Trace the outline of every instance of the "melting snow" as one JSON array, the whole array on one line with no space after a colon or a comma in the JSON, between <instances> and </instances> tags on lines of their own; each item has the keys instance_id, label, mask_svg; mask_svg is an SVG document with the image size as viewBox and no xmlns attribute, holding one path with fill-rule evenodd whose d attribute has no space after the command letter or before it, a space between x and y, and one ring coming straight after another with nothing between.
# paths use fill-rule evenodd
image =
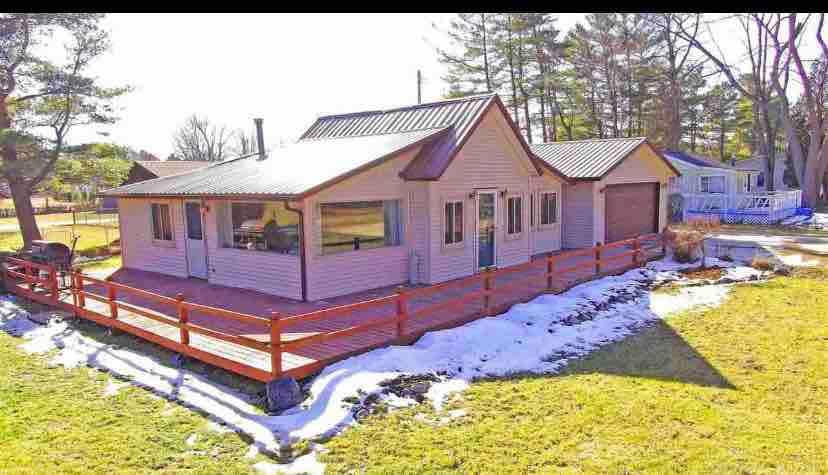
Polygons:
<instances>
[{"instance_id":1,"label":"melting snow","mask_svg":"<svg viewBox=\"0 0 828 475\"><path fill-rule=\"evenodd\" d=\"M68 367L87 365L102 369L162 396L209 414L217 431L226 427L248 434L259 448L275 452L281 445L302 439L316 439L331 436L355 422L351 406L344 400L381 392L380 382L405 374L439 373L443 380L432 385L426 395L439 412L449 394L463 391L476 377L501 376L519 372L554 373L564 367L569 359L579 357L609 343L620 340L666 315L698 305L716 305L726 297L730 286L704 286L682 289L675 295L653 294L648 290L651 282L683 279L677 271L687 266L658 260L644 268L582 284L560 295L542 295L527 303L516 305L498 317L484 318L457 328L427 333L413 345L381 348L331 365L309 383L310 396L303 405L276 416L262 415L250 397L188 371L166 366L149 357L102 343L82 335L66 322L52 322L45 326L33 324L12 296L0 297L0 329L25 340L21 347L32 354L59 349L50 362ZM316 471L322 468L312 452L286 465L262 463L255 465L261 471ZM720 264L742 280L755 273L729 263L711 259L708 264ZM413 404L411 400L385 395L383 400L399 407Z\"/></svg>"}]
</instances>

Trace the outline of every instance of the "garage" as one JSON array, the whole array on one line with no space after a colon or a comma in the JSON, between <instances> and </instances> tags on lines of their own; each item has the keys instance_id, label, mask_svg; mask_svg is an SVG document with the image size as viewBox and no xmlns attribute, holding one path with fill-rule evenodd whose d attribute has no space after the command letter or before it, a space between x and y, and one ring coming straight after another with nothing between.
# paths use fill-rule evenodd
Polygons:
<instances>
[{"instance_id":1,"label":"garage","mask_svg":"<svg viewBox=\"0 0 828 475\"><path fill-rule=\"evenodd\" d=\"M659 219L658 213L659 195L659 182L641 183L608 185L604 190L606 207L605 216L605 242L612 242L635 237L644 234L657 232Z\"/></svg>"}]
</instances>

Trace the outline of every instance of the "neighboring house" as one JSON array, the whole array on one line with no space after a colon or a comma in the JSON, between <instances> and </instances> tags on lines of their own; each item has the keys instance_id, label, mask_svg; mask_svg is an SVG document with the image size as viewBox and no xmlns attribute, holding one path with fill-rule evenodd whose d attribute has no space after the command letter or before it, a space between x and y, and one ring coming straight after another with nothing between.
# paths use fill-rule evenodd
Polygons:
<instances>
[{"instance_id":1,"label":"neighboring house","mask_svg":"<svg viewBox=\"0 0 828 475\"><path fill-rule=\"evenodd\" d=\"M531 146L536 156L562 173L575 183L564 187L563 200L563 248L589 247L601 242L612 242L662 230L667 224L668 203L666 190L669 180L676 178L679 172L652 147L644 136L635 138L599 139L539 144Z\"/></svg>"},{"instance_id":2,"label":"neighboring house","mask_svg":"<svg viewBox=\"0 0 828 475\"><path fill-rule=\"evenodd\" d=\"M735 168L747 171L750 176L751 183L755 185L753 191L758 191L763 192L767 190L766 180L769 175L769 169L766 157L757 157L753 158L740 160L731 163Z\"/></svg>"},{"instance_id":3,"label":"neighboring house","mask_svg":"<svg viewBox=\"0 0 828 475\"><path fill-rule=\"evenodd\" d=\"M134 161L122 186L137 183L156 178L176 175L189 172L207 167L211 163L204 161L161 161L157 160L136 160ZM113 210L117 209L117 198L104 195L100 205L101 210Z\"/></svg>"},{"instance_id":4,"label":"neighboring house","mask_svg":"<svg viewBox=\"0 0 828 475\"><path fill-rule=\"evenodd\" d=\"M671 181L669 191L683 196L681 208L675 212L684 219L698 215L715 215L727 222L739 222L755 224L770 224L795 214L801 202L801 194L798 190L773 193L765 191L766 171L758 167L754 169L745 164L738 168L733 165L686 152L664 150L663 155L681 172L681 176Z\"/></svg>"},{"instance_id":5,"label":"neighboring house","mask_svg":"<svg viewBox=\"0 0 828 475\"><path fill-rule=\"evenodd\" d=\"M103 193L119 199L124 266L183 277L199 277L220 285L247 288L294 299L317 300L401 283L436 283L467 276L489 266L508 266L529 261L533 255L584 246L631 233L658 231L663 227L664 197L660 190L675 173L642 138L606 160L603 154L584 154L583 159L601 162L595 172L568 178L558 170L554 151L540 159L533 154L497 95L488 94L388 110L320 117L296 143L277 148L269 154L229 160L192 172L120 187ZM658 211L646 210L647 224L635 229L611 204L603 203L631 197ZM617 186L630 183L651 183L645 188ZM575 223L569 236L564 218ZM587 213L589 222L579 223L580 213ZM570 210L566 201L571 195L575 208ZM592 151L576 145L578 154Z\"/></svg>"}]
</instances>

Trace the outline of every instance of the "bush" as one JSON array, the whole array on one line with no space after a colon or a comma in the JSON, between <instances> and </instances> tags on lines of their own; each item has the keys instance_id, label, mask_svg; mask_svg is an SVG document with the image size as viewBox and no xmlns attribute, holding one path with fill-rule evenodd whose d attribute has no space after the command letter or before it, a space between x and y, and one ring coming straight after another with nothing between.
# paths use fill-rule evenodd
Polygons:
<instances>
[{"instance_id":1,"label":"bush","mask_svg":"<svg viewBox=\"0 0 828 475\"><path fill-rule=\"evenodd\" d=\"M669 228L664 233L664 238L666 246L672 254L673 260L680 263L689 263L697 260L703 251L704 234L698 231L692 230L676 230Z\"/></svg>"},{"instance_id":2,"label":"bush","mask_svg":"<svg viewBox=\"0 0 828 475\"><path fill-rule=\"evenodd\" d=\"M767 257L755 256L752 260L751 265L754 269L765 271L770 271L774 269L774 265L772 261Z\"/></svg>"}]
</instances>

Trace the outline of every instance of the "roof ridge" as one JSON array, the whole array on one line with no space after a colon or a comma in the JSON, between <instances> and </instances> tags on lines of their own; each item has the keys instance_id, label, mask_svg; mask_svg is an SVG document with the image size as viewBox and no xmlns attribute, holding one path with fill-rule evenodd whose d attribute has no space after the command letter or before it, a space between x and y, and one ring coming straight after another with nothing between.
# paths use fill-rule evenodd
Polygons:
<instances>
[{"instance_id":1,"label":"roof ridge","mask_svg":"<svg viewBox=\"0 0 828 475\"><path fill-rule=\"evenodd\" d=\"M434 106L440 104L444 104L476 100L493 97L498 93L491 92L447 99L426 103L403 106L387 109L370 110L350 113L325 115L317 117L317 122L321 120L344 118L369 115L383 114L405 110L412 110Z\"/></svg>"},{"instance_id":2,"label":"roof ridge","mask_svg":"<svg viewBox=\"0 0 828 475\"><path fill-rule=\"evenodd\" d=\"M601 138L596 138L573 140L546 142L530 144L534 146L549 145L566 144L588 142L596 142L619 141L636 141L647 140L647 137L643 136L637 137L627 137Z\"/></svg>"},{"instance_id":3,"label":"roof ridge","mask_svg":"<svg viewBox=\"0 0 828 475\"><path fill-rule=\"evenodd\" d=\"M416 129L401 131L392 131L381 133L367 133L356 135L331 136L307 138L298 140L295 144L306 142L324 141L342 139L347 139L367 137L375 137L389 135L398 135L432 130L435 131L452 128L454 124L449 124L449 125L426 127Z\"/></svg>"}]
</instances>

